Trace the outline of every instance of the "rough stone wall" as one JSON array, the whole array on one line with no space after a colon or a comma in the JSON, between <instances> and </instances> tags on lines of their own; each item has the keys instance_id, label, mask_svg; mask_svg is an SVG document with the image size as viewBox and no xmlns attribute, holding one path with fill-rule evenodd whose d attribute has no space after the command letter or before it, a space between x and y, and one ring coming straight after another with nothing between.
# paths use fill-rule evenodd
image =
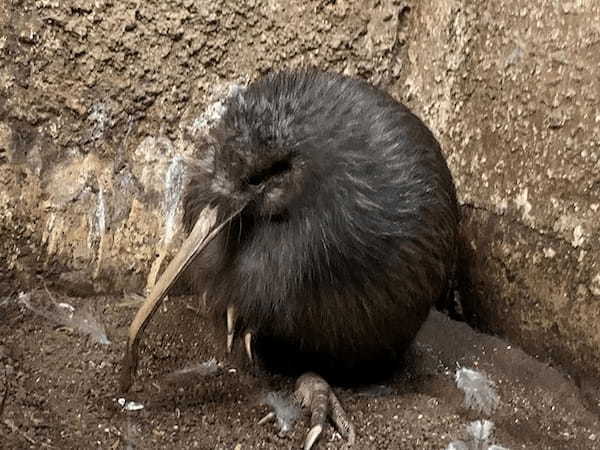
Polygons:
<instances>
[{"instance_id":1,"label":"rough stone wall","mask_svg":"<svg viewBox=\"0 0 600 450\"><path fill-rule=\"evenodd\" d=\"M273 68L311 65L363 77L383 87L417 111L439 136L458 184L470 259L465 261L470 293L464 299L467 314L480 325L511 337L528 350L581 369L596 370L600 365L600 77L600 5L594 0L559 2L511 0L503 2L445 0L229 1L112 1L6 0L0 7L0 274L27 283L59 273L65 285L89 279L89 290L139 289L152 282L165 255L179 242L179 198L188 160L194 153L192 138L203 129L214 111L206 108L234 83L243 83Z\"/></svg>"},{"instance_id":2,"label":"rough stone wall","mask_svg":"<svg viewBox=\"0 0 600 450\"><path fill-rule=\"evenodd\" d=\"M191 155L189 140L205 126L206 116L202 114L211 99L223 94L230 82L241 82L277 67L311 65L358 75L377 81L399 76L397 45L405 4L364 2L192 1L113 2L100 0L76 2L44 1L6 1L0 8L2 67L0 73L0 219L0 258L6 261L4 270L24 276L37 271L74 271L97 281L97 289L140 288L156 259L157 248L164 249L177 234L179 195L186 167L185 158Z\"/></svg>"},{"instance_id":3,"label":"rough stone wall","mask_svg":"<svg viewBox=\"0 0 600 450\"><path fill-rule=\"evenodd\" d=\"M508 336L531 352L567 365L597 371L600 366L600 81L600 3L593 1L565 2L527 2L515 0L504 2L431 1L416 8L409 48L410 69L407 84L415 106L439 134L456 179L463 208L465 233L468 245L470 293L464 297L466 313L480 326Z\"/></svg>"}]
</instances>

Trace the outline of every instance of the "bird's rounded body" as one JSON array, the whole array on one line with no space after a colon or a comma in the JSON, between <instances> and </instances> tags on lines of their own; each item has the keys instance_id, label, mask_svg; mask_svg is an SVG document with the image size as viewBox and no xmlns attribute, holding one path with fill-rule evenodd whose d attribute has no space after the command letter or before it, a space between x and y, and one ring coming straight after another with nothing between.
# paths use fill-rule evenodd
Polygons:
<instances>
[{"instance_id":1,"label":"bird's rounded body","mask_svg":"<svg viewBox=\"0 0 600 450\"><path fill-rule=\"evenodd\" d=\"M199 161L187 187L184 207L186 224L192 225L203 207L216 205L223 218L247 202L242 214L199 256L190 273L198 288L205 292L218 320L224 320L228 306L236 309L235 333L252 332L257 355L271 368L284 371L315 371L336 378L372 372L374 364L394 362L412 341L434 303L446 292L455 262L458 213L454 184L437 142L426 126L403 105L365 82L312 70L269 74L228 99L224 115L199 148Z\"/></svg>"}]
</instances>

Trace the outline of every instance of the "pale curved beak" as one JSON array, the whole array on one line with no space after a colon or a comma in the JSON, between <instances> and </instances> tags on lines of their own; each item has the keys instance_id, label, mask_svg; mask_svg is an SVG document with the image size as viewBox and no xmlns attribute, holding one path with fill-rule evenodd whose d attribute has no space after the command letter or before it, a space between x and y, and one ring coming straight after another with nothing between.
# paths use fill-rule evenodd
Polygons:
<instances>
[{"instance_id":1,"label":"pale curved beak","mask_svg":"<svg viewBox=\"0 0 600 450\"><path fill-rule=\"evenodd\" d=\"M239 215L246 205L246 203L235 212L219 224L216 224L218 216L217 208L206 207L199 216L190 234L158 280L137 313L129 328L127 348L122 362L120 384L122 392L127 392L133 383L138 361L138 345L141 334L167 294L169 290L194 259L223 229L232 219Z\"/></svg>"}]
</instances>

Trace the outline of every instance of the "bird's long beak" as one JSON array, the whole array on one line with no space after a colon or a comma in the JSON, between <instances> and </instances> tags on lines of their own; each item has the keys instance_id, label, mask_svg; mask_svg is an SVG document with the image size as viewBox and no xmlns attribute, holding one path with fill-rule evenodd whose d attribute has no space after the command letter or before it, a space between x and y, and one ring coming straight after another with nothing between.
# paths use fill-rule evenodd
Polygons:
<instances>
[{"instance_id":1,"label":"bird's long beak","mask_svg":"<svg viewBox=\"0 0 600 450\"><path fill-rule=\"evenodd\" d=\"M202 211L188 237L184 242L181 248L169 264L138 311L129 328L127 348L122 362L120 384L122 392L127 392L133 383L138 361L138 346L140 338L149 321L157 310L168 291L198 254L216 237L231 220L241 213L245 205L220 223L216 224L218 216L217 209L208 207Z\"/></svg>"}]
</instances>

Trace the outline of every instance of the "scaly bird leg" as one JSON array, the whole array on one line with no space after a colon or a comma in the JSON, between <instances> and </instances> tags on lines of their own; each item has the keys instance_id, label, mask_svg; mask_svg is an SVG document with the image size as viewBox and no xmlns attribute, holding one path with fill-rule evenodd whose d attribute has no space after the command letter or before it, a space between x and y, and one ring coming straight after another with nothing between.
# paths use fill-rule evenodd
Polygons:
<instances>
[{"instance_id":1,"label":"scaly bird leg","mask_svg":"<svg viewBox=\"0 0 600 450\"><path fill-rule=\"evenodd\" d=\"M304 445L304 450L310 450L319 437L322 431L328 416L342 436L347 440L349 445L353 445L355 440L355 432L352 423L348 420L347 415L342 406L329 385L322 377L314 373L309 372L300 376L296 384L295 396L302 405L304 407L308 408L311 415L311 428L306 438Z\"/></svg>"}]
</instances>

